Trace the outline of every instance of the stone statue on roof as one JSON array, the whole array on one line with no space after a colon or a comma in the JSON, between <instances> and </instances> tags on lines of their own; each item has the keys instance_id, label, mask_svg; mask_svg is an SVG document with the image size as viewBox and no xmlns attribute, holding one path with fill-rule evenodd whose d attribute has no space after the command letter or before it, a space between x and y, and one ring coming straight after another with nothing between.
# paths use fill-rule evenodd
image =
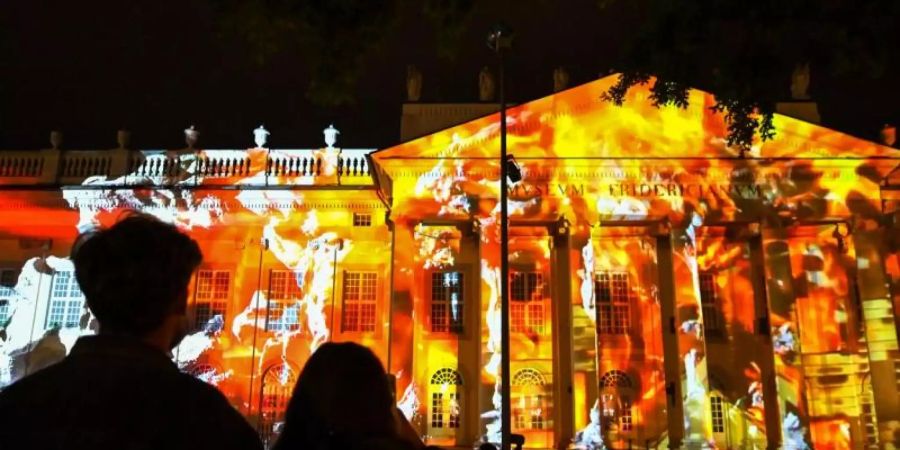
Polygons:
<instances>
[{"instance_id":1,"label":"stone statue on roof","mask_svg":"<svg viewBox=\"0 0 900 450\"><path fill-rule=\"evenodd\" d=\"M271 135L269 131L265 129L263 125L260 125L259 127L253 130L254 137L254 141L257 147L258 148L262 148L266 145L268 136Z\"/></svg>"},{"instance_id":2,"label":"stone statue on roof","mask_svg":"<svg viewBox=\"0 0 900 450\"><path fill-rule=\"evenodd\" d=\"M407 67L407 101L411 102L415 102L419 101L421 97L422 81L422 75L418 68L412 64Z\"/></svg>"},{"instance_id":3,"label":"stone statue on roof","mask_svg":"<svg viewBox=\"0 0 900 450\"><path fill-rule=\"evenodd\" d=\"M129 145L131 133L127 130L121 129L117 131L117 137L118 149L127 149Z\"/></svg>"},{"instance_id":4,"label":"stone statue on roof","mask_svg":"<svg viewBox=\"0 0 900 450\"><path fill-rule=\"evenodd\" d=\"M63 142L63 133L58 130L53 130L50 134L50 142L53 150L57 150L60 148Z\"/></svg>"},{"instance_id":5,"label":"stone statue on roof","mask_svg":"<svg viewBox=\"0 0 900 450\"><path fill-rule=\"evenodd\" d=\"M791 94L793 100L808 100L810 97L808 93L808 90L810 82L810 72L809 63L797 65L792 73Z\"/></svg>"},{"instance_id":6,"label":"stone statue on roof","mask_svg":"<svg viewBox=\"0 0 900 450\"><path fill-rule=\"evenodd\" d=\"M566 89L568 86L570 77L567 71L562 67L557 67L553 73L553 92L559 92Z\"/></svg>"},{"instance_id":7,"label":"stone statue on roof","mask_svg":"<svg viewBox=\"0 0 900 450\"><path fill-rule=\"evenodd\" d=\"M184 130L185 139L186 145L187 143L187 148L192 150L198 141L199 137L199 132L194 125L190 125L189 127Z\"/></svg>"},{"instance_id":8,"label":"stone statue on roof","mask_svg":"<svg viewBox=\"0 0 900 450\"><path fill-rule=\"evenodd\" d=\"M482 68L479 74L479 100L485 102L493 101L495 96L495 83L493 75L488 67L486 66Z\"/></svg>"},{"instance_id":9,"label":"stone statue on roof","mask_svg":"<svg viewBox=\"0 0 900 450\"><path fill-rule=\"evenodd\" d=\"M324 129L323 132L326 144L328 149L333 149L337 139L337 135L341 133L335 128L331 123L328 128Z\"/></svg>"}]
</instances>

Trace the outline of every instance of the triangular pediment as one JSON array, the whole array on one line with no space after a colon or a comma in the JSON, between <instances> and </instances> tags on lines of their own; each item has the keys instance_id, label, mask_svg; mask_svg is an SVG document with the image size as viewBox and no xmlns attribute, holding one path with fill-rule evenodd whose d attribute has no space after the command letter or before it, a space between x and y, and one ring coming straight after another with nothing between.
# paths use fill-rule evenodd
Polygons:
<instances>
[{"instance_id":1,"label":"triangular pediment","mask_svg":"<svg viewBox=\"0 0 900 450\"><path fill-rule=\"evenodd\" d=\"M630 88L621 107L601 98L618 79L618 75L613 75L508 109L508 150L518 158L553 159L589 159L646 158L651 159L736 158L740 152L726 143L727 127L723 115L709 109L715 102L713 95L696 89L689 90L689 105L686 109L674 106L654 107L650 98L649 84ZM776 158L831 159L836 158L896 158L900 154L897 150L817 125L776 113L774 118L775 138L757 143L746 156L763 159ZM392 160L429 159L439 158L488 159L499 157L499 112L373 153L374 160L385 167Z\"/></svg>"}]
</instances>

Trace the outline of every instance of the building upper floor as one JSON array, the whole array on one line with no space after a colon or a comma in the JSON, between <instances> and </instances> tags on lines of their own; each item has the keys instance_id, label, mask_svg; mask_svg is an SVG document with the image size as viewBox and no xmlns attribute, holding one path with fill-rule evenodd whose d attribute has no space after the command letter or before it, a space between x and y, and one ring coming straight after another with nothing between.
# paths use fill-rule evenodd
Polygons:
<instances>
[{"instance_id":1,"label":"building upper floor","mask_svg":"<svg viewBox=\"0 0 900 450\"><path fill-rule=\"evenodd\" d=\"M373 186L368 155L374 149L347 149L335 147L339 131L331 125L323 131L326 143L324 147L303 149L273 149L266 146L268 131L262 126L254 130L254 146L242 149L204 149L197 147L199 132L192 126L184 130L186 147L178 149L136 150L129 148L130 133L124 129L117 132L118 147L113 149L85 150L62 148L62 132L51 131L50 148L38 150L6 150L0 153L0 188L45 187L59 187L85 185L126 186L198 187L231 185L252 187L279 186Z\"/></svg>"}]
</instances>

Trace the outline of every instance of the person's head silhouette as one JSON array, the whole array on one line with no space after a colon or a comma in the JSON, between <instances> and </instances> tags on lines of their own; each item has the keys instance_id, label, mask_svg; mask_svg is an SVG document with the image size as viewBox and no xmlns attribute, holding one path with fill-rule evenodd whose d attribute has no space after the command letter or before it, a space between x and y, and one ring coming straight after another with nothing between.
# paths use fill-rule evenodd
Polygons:
<instances>
[{"instance_id":1,"label":"person's head silhouette","mask_svg":"<svg viewBox=\"0 0 900 450\"><path fill-rule=\"evenodd\" d=\"M381 449L410 448L398 437L398 425L394 418L395 407L386 373L377 357L367 348L354 343L325 343L307 361L299 377L286 411L284 429L274 449L279 450L302 449L373 448Z\"/></svg>"},{"instance_id":2,"label":"person's head silhouette","mask_svg":"<svg viewBox=\"0 0 900 450\"><path fill-rule=\"evenodd\" d=\"M173 226L146 214L130 212L112 227L81 235L73 247L72 256L77 281L84 294L88 306L99 322L99 333L135 337L166 352L176 346L187 330L186 314L189 282L202 260L202 254L196 242Z\"/></svg>"}]
</instances>

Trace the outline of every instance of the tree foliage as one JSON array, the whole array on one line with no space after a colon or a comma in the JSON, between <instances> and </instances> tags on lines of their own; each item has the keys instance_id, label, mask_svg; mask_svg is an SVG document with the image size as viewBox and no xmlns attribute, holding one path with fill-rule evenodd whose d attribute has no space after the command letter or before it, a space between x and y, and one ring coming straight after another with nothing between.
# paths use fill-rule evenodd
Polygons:
<instances>
[{"instance_id":1,"label":"tree foliage","mask_svg":"<svg viewBox=\"0 0 900 450\"><path fill-rule=\"evenodd\" d=\"M892 43L899 36L893 25L900 16L900 3L893 0L870 0L863 2L844 0L770 0L748 1L726 0L694 0L682 2L651 0L632 2L625 0L600 0L600 13L618 2L627 2L630 7L639 8L645 20L642 29L624 42L623 57L615 69L623 74L606 97L620 104L628 87L649 82L651 74L657 77L651 89L655 104L684 106L688 86L698 87L713 93L716 99L715 111L724 113L729 127L728 144L746 149L751 145L755 135L765 140L773 136L772 117L776 102L788 98L787 81L797 65L809 64L812 74L850 75L876 77L883 73L889 61Z\"/></svg>"},{"instance_id":2,"label":"tree foliage","mask_svg":"<svg viewBox=\"0 0 900 450\"><path fill-rule=\"evenodd\" d=\"M308 69L309 82L306 94L314 103L325 106L336 106L351 103L358 79L365 70L365 58L381 49L392 31L396 29L405 11L413 10L416 16L425 18L435 31L439 52L442 56L451 57L457 48L453 45L464 31L467 20L475 8L475 0L226 0L219 9L219 24L223 32L241 37L249 46L260 64L277 54L287 52L296 52Z\"/></svg>"},{"instance_id":3,"label":"tree foliage","mask_svg":"<svg viewBox=\"0 0 900 450\"><path fill-rule=\"evenodd\" d=\"M641 18L638 29L621 31L621 57L611 65L622 76L604 97L620 104L628 87L649 82L654 104L686 107L688 86L698 87L716 94L715 110L724 113L729 125L728 144L747 149L757 136L765 140L773 135L772 118L776 102L788 97L787 81L797 64L810 64L812 74L881 76L890 57L892 43L900 40L895 24L900 15L900 2L893 0L688 0L598 0L594 14L622 14L623 10ZM226 0L220 10L222 30L241 36L261 62L277 53L294 52L307 64L309 80L307 96L318 105L335 106L352 102L359 76L365 72L364 60L382 47L405 15L426 21L435 34L438 55L452 58L472 16L489 1L461 0ZM517 30L537 33L541 30Z\"/></svg>"}]
</instances>

